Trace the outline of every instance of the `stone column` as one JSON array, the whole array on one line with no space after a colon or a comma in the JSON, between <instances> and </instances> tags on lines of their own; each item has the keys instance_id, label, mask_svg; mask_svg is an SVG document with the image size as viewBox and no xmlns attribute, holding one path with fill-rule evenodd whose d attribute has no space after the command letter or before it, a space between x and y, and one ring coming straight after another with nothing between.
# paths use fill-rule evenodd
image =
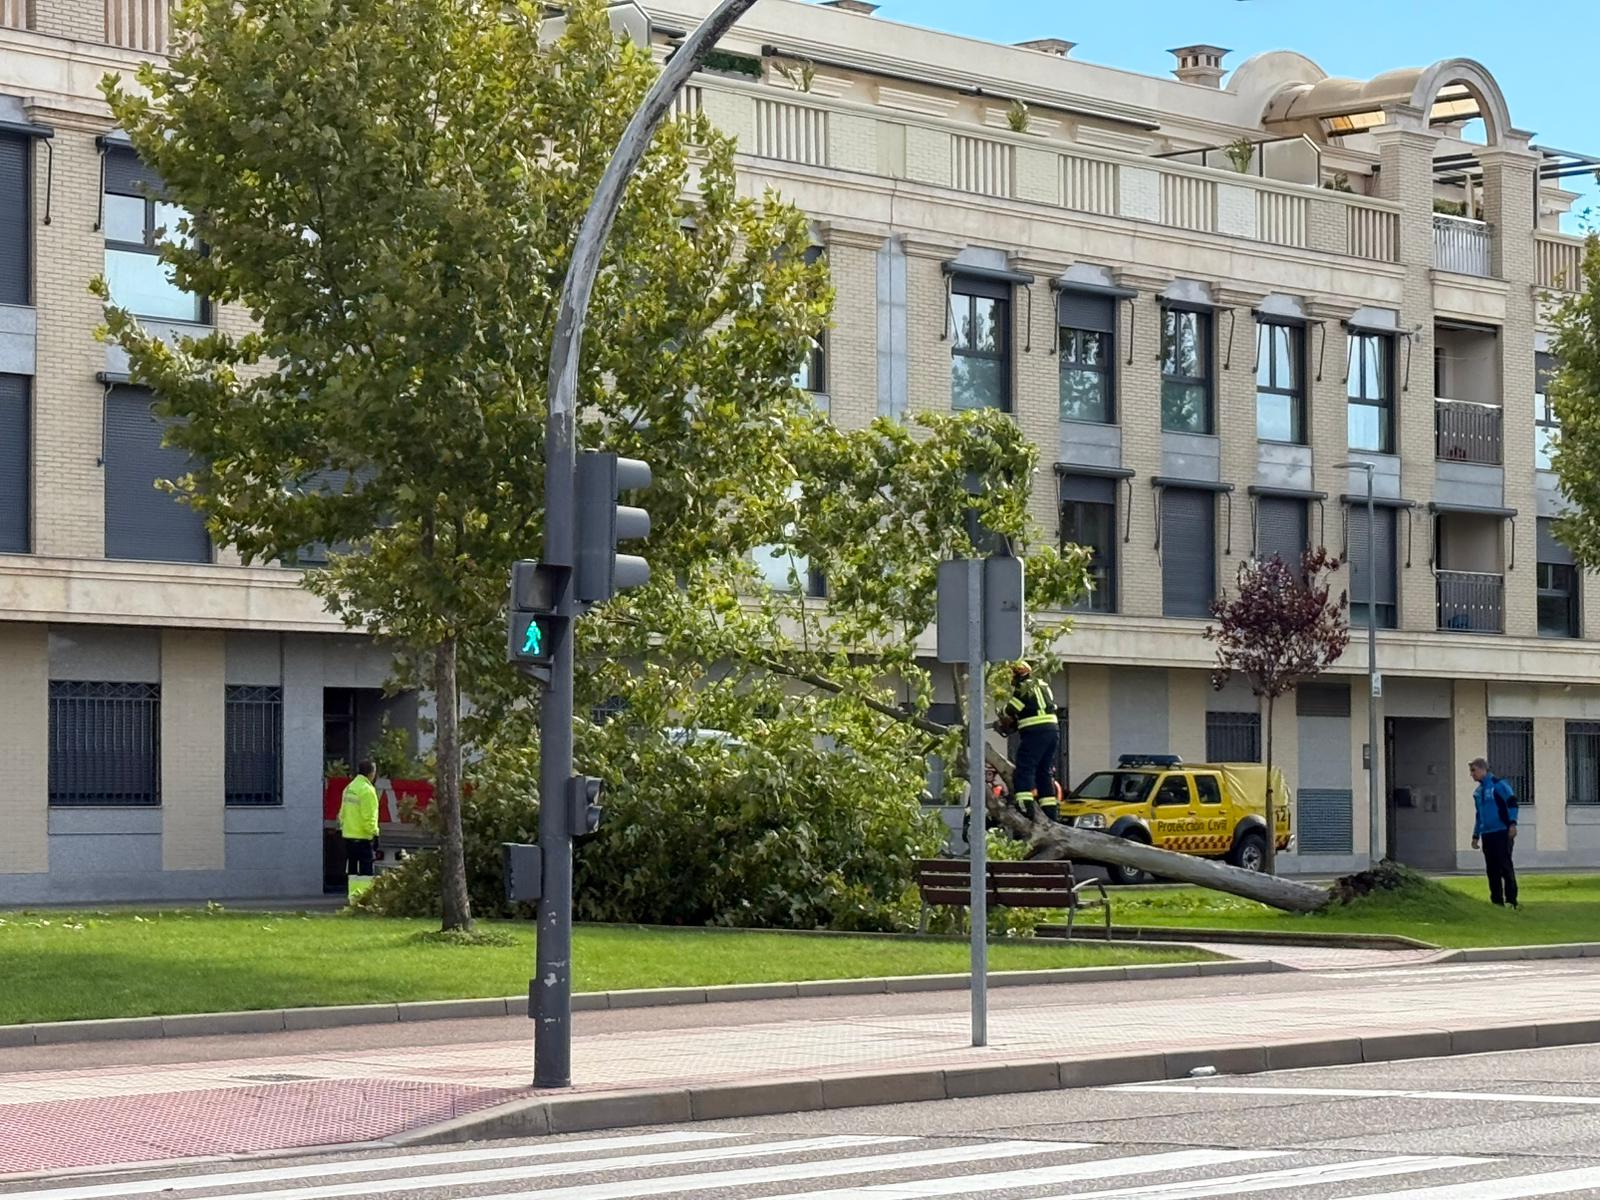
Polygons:
<instances>
[{"instance_id":1,"label":"stone column","mask_svg":"<svg viewBox=\"0 0 1600 1200\"><path fill-rule=\"evenodd\" d=\"M166 871L220 870L225 867L225 775L224 746L225 635L219 631L168 629L161 630L161 706L160 710L162 830L162 867Z\"/></svg>"},{"instance_id":2,"label":"stone column","mask_svg":"<svg viewBox=\"0 0 1600 1200\"><path fill-rule=\"evenodd\" d=\"M43 625L0 622L0 762L5 763L5 782L0 791L0 874L38 874L48 871L48 757L49 733L47 628Z\"/></svg>"}]
</instances>

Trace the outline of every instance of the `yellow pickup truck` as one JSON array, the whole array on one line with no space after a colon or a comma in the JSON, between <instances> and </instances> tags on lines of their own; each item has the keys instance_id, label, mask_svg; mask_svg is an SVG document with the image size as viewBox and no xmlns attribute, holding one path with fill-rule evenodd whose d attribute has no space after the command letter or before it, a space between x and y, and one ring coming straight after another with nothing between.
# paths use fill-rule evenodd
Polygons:
<instances>
[{"instance_id":1,"label":"yellow pickup truck","mask_svg":"<svg viewBox=\"0 0 1600 1200\"><path fill-rule=\"evenodd\" d=\"M1263 869L1267 844L1265 813L1267 770L1258 763L1184 764L1178 757L1167 755L1125 755L1114 770L1093 773L1069 794L1060 809L1062 823L1135 840L1166 850L1219 859L1250 870ZM1277 849L1291 849L1290 794L1280 771L1273 769L1273 791ZM1148 873L1105 863L1112 881L1125 884L1149 882Z\"/></svg>"}]
</instances>

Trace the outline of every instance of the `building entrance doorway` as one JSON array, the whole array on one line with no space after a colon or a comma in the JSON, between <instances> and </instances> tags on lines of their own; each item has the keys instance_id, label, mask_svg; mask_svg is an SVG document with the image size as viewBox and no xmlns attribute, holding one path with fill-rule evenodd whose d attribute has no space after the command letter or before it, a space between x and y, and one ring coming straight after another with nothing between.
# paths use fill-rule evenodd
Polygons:
<instances>
[{"instance_id":1,"label":"building entrance doorway","mask_svg":"<svg viewBox=\"0 0 1600 1200\"><path fill-rule=\"evenodd\" d=\"M1451 722L1445 718L1392 718L1385 720L1385 772L1387 799L1386 844L1389 858L1416 869L1449 870L1455 867L1454 807L1450 770L1452 743Z\"/></svg>"}]
</instances>

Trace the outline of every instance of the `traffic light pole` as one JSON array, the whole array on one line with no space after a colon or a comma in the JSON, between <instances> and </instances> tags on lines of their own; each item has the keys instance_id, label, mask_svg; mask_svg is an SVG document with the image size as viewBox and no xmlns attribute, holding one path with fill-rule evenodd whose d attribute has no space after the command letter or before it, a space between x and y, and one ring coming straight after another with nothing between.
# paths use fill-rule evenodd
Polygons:
<instances>
[{"instance_id":1,"label":"traffic light pole","mask_svg":"<svg viewBox=\"0 0 1600 1200\"><path fill-rule=\"evenodd\" d=\"M710 16L686 38L653 84L625 130L579 228L554 325L547 388L544 561L562 567L575 568L576 492L575 404L584 325L605 243L613 226L628 181L677 94L721 37L756 0L723 0ZM542 862L542 896L538 903L536 969L530 999L535 1011L534 1086L565 1087L571 1083L571 998L572 834L566 788L573 772L574 598L571 571L559 591L557 612L568 619L556 621L549 680L540 712L540 843Z\"/></svg>"}]
</instances>

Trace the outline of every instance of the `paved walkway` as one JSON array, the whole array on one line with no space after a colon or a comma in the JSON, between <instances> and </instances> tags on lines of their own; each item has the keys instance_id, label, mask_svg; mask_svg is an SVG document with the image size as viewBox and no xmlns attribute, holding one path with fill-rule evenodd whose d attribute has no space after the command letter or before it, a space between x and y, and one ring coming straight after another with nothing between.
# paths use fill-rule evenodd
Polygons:
<instances>
[{"instance_id":1,"label":"paved walkway","mask_svg":"<svg viewBox=\"0 0 1600 1200\"><path fill-rule=\"evenodd\" d=\"M1600 1009L1600 960L1531 963L1326 969L1301 974L1006 989L993 995L990 1049L971 1049L965 993L859 997L591 1014L574 1042L575 1092L719 1082L746 1082L1139 1051L1199 1049L1242 1040L1286 1042L1384 1032L1406 1034L1500 1023L1589 1019ZM333 1049L324 1035L309 1052L283 1053L283 1036L270 1043L281 1052L259 1058L262 1038L236 1038L229 1057L197 1053L189 1060L51 1070L9 1070L0 1050L0 1174L199 1155L331 1144L380 1138L528 1094L531 1070L527 1022L495 1024L496 1040L431 1045L423 1027L386 1026L393 1045Z\"/></svg>"}]
</instances>

